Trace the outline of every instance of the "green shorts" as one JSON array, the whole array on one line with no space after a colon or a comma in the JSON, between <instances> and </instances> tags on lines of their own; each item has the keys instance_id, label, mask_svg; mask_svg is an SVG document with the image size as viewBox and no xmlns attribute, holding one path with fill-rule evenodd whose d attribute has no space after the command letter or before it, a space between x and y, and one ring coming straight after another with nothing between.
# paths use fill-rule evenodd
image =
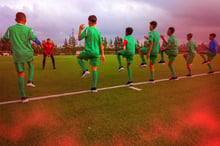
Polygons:
<instances>
[{"instance_id":1,"label":"green shorts","mask_svg":"<svg viewBox=\"0 0 220 146\"><path fill-rule=\"evenodd\" d=\"M216 54L213 53L209 51L206 51L206 55L208 56L208 60L211 60L209 61L213 60L216 55Z\"/></svg>"},{"instance_id":2,"label":"green shorts","mask_svg":"<svg viewBox=\"0 0 220 146\"><path fill-rule=\"evenodd\" d=\"M26 63L15 63L15 67L17 72L25 72L26 70ZM32 60L31 62L27 62L28 65L29 63L32 64L33 62Z\"/></svg>"},{"instance_id":3,"label":"green shorts","mask_svg":"<svg viewBox=\"0 0 220 146\"><path fill-rule=\"evenodd\" d=\"M140 49L140 50L142 54L143 55L147 55L148 51L149 48L144 47Z\"/></svg>"},{"instance_id":4,"label":"green shorts","mask_svg":"<svg viewBox=\"0 0 220 146\"><path fill-rule=\"evenodd\" d=\"M168 55L168 57L169 61L174 62L175 59L177 55Z\"/></svg>"},{"instance_id":5,"label":"green shorts","mask_svg":"<svg viewBox=\"0 0 220 146\"><path fill-rule=\"evenodd\" d=\"M97 57L93 55L90 54L92 53L90 53L85 50L81 51L79 54L80 58L81 58L87 61L89 60L90 65L95 66L99 66L99 57Z\"/></svg>"},{"instance_id":6,"label":"green shorts","mask_svg":"<svg viewBox=\"0 0 220 146\"><path fill-rule=\"evenodd\" d=\"M150 60L151 64L155 64L157 61L157 55L152 55L151 53L150 58ZM144 47L145 48L141 48L141 51L142 55L147 55L148 52L148 48Z\"/></svg>"},{"instance_id":7,"label":"green shorts","mask_svg":"<svg viewBox=\"0 0 220 146\"><path fill-rule=\"evenodd\" d=\"M170 53L168 49L167 51L165 51L168 56L169 61L174 62L175 59L177 55L178 54Z\"/></svg>"},{"instance_id":8,"label":"green shorts","mask_svg":"<svg viewBox=\"0 0 220 146\"><path fill-rule=\"evenodd\" d=\"M17 72L25 72L26 70L26 63L15 63L15 67Z\"/></svg>"},{"instance_id":9,"label":"green shorts","mask_svg":"<svg viewBox=\"0 0 220 146\"><path fill-rule=\"evenodd\" d=\"M134 54L127 54L126 55L125 50L120 50L120 54L125 58L126 58L128 64L129 62L131 64L132 63L134 58Z\"/></svg>"},{"instance_id":10,"label":"green shorts","mask_svg":"<svg viewBox=\"0 0 220 146\"><path fill-rule=\"evenodd\" d=\"M190 53L192 54L187 54L187 63L192 63L195 56L195 54Z\"/></svg>"}]
</instances>

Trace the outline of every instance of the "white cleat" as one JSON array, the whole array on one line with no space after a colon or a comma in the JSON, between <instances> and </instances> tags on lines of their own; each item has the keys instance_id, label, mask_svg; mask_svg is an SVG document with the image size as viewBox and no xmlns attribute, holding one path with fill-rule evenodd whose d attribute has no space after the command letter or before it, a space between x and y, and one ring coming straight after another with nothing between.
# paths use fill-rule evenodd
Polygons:
<instances>
[{"instance_id":1,"label":"white cleat","mask_svg":"<svg viewBox=\"0 0 220 146\"><path fill-rule=\"evenodd\" d=\"M25 85L29 87L35 88L35 84L33 82L29 81L27 81L29 82Z\"/></svg>"},{"instance_id":2,"label":"white cleat","mask_svg":"<svg viewBox=\"0 0 220 146\"><path fill-rule=\"evenodd\" d=\"M87 77L87 75L91 74L90 73L87 69L86 71L84 71L81 77L83 79Z\"/></svg>"}]
</instances>

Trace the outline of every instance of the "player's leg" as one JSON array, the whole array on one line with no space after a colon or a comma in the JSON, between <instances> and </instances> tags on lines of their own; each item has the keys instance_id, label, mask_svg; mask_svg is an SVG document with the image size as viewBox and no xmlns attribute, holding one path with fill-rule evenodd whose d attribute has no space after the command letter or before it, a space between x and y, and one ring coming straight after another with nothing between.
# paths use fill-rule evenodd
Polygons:
<instances>
[{"instance_id":1,"label":"player's leg","mask_svg":"<svg viewBox=\"0 0 220 146\"><path fill-rule=\"evenodd\" d=\"M206 55L206 51L200 51L199 53L202 58L204 61L201 63L203 64L207 63L207 60L205 56Z\"/></svg>"},{"instance_id":2,"label":"player's leg","mask_svg":"<svg viewBox=\"0 0 220 146\"><path fill-rule=\"evenodd\" d=\"M214 73L214 71L210 63L209 62L208 66L210 70L209 74L210 73Z\"/></svg>"},{"instance_id":3,"label":"player's leg","mask_svg":"<svg viewBox=\"0 0 220 146\"><path fill-rule=\"evenodd\" d=\"M51 57L52 62L53 66L53 69L56 69L54 56L53 53L52 53L50 57Z\"/></svg>"},{"instance_id":4,"label":"player's leg","mask_svg":"<svg viewBox=\"0 0 220 146\"><path fill-rule=\"evenodd\" d=\"M91 92L97 92L97 88L96 90L97 86L98 74L97 70L97 66L92 66L92 85Z\"/></svg>"},{"instance_id":5,"label":"player's leg","mask_svg":"<svg viewBox=\"0 0 220 146\"><path fill-rule=\"evenodd\" d=\"M86 67L83 61L84 60L82 59L87 57L87 55L85 51L81 51L83 52L80 52L80 54L77 54L77 60L82 69L83 73L82 72L82 77L80 78L85 78L89 73L90 75L90 73Z\"/></svg>"},{"instance_id":6,"label":"player's leg","mask_svg":"<svg viewBox=\"0 0 220 146\"><path fill-rule=\"evenodd\" d=\"M211 61L213 60L216 55L210 52L207 52L207 54L208 58L206 63L208 66L210 70L209 74L210 73L214 73L214 71L211 65Z\"/></svg>"},{"instance_id":7,"label":"player's leg","mask_svg":"<svg viewBox=\"0 0 220 146\"><path fill-rule=\"evenodd\" d=\"M167 56L169 57L169 61L168 65L170 70L172 74L172 78L171 76L170 80L176 80L177 78L174 67L173 66L173 61L174 61L176 56Z\"/></svg>"},{"instance_id":8,"label":"player's leg","mask_svg":"<svg viewBox=\"0 0 220 146\"><path fill-rule=\"evenodd\" d=\"M161 58L161 60L157 63L161 64L165 64L164 53L164 51L162 51L160 52Z\"/></svg>"},{"instance_id":9,"label":"player's leg","mask_svg":"<svg viewBox=\"0 0 220 146\"><path fill-rule=\"evenodd\" d=\"M46 61L46 57L47 57L45 53L43 53L43 59L42 68L44 71Z\"/></svg>"},{"instance_id":10,"label":"player's leg","mask_svg":"<svg viewBox=\"0 0 220 146\"><path fill-rule=\"evenodd\" d=\"M154 71L155 73L154 64L155 64L157 60L157 56L150 56L150 80L149 81L154 83Z\"/></svg>"},{"instance_id":11,"label":"player's leg","mask_svg":"<svg viewBox=\"0 0 220 146\"><path fill-rule=\"evenodd\" d=\"M153 65L150 61L150 80L148 81L154 81L154 70L155 72L154 67L154 63Z\"/></svg>"},{"instance_id":12,"label":"player's leg","mask_svg":"<svg viewBox=\"0 0 220 146\"><path fill-rule=\"evenodd\" d=\"M185 60L186 62L187 60L187 54L186 52L183 56Z\"/></svg>"},{"instance_id":13,"label":"player's leg","mask_svg":"<svg viewBox=\"0 0 220 146\"><path fill-rule=\"evenodd\" d=\"M192 76L191 63L188 63L187 61L187 66L188 72L187 76Z\"/></svg>"},{"instance_id":14,"label":"player's leg","mask_svg":"<svg viewBox=\"0 0 220 146\"><path fill-rule=\"evenodd\" d=\"M33 83L34 69L33 61L27 63L28 65L28 74L29 72L28 77L28 83L26 85L29 87L35 87L34 83Z\"/></svg>"},{"instance_id":15,"label":"player's leg","mask_svg":"<svg viewBox=\"0 0 220 146\"><path fill-rule=\"evenodd\" d=\"M90 59L90 64L92 67L92 85L91 92L97 92L97 88L96 90L97 87L98 75L97 69L97 66L99 66L99 58L97 57L98 58L95 57Z\"/></svg>"},{"instance_id":16,"label":"player's leg","mask_svg":"<svg viewBox=\"0 0 220 146\"><path fill-rule=\"evenodd\" d=\"M131 64L129 63L127 63L127 67L129 80L127 84L128 85L132 85L133 81L132 80L132 75Z\"/></svg>"},{"instance_id":17,"label":"player's leg","mask_svg":"<svg viewBox=\"0 0 220 146\"><path fill-rule=\"evenodd\" d=\"M132 73L131 65L133 61L134 57L134 55L133 55L126 57L127 61L127 66L129 81L128 79L127 85L132 85L133 84Z\"/></svg>"},{"instance_id":18,"label":"player's leg","mask_svg":"<svg viewBox=\"0 0 220 146\"><path fill-rule=\"evenodd\" d=\"M186 59L188 72L187 76L192 76L192 72L191 65L195 56L194 54L187 54L183 57Z\"/></svg>"},{"instance_id":19,"label":"player's leg","mask_svg":"<svg viewBox=\"0 0 220 146\"><path fill-rule=\"evenodd\" d=\"M22 97L26 97L25 92L24 82L24 78L25 72L17 72L18 78L18 83L20 91Z\"/></svg>"},{"instance_id":20,"label":"player's leg","mask_svg":"<svg viewBox=\"0 0 220 146\"><path fill-rule=\"evenodd\" d=\"M146 67L147 66L145 58L144 54L145 55L146 55L148 51L148 48L144 48L146 47L139 49L139 53L141 58L142 64L141 62L140 67Z\"/></svg>"},{"instance_id":21,"label":"player's leg","mask_svg":"<svg viewBox=\"0 0 220 146\"><path fill-rule=\"evenodd\" d=\"M119 72L123 70L124 70L124 69L121 62L121 57L120 56L124 54L124 50L121 50L116 52L117 59L119 66L118 70Z\"/></svg>"},{"instance_id":22,"label":"player's leg","mask_svg":"<svg viewBox=\"0 0 220 146\"><path fill-rule=\"evenodd\" d=\"M19 89L21 96L21 101L24 102L28 102L28 100L25 94L25 82L24 84L25 80L24 82L25 70L25 64L23 63L21 64L15 64L16 69L18 78L18 83Z\"/></svg>"}]
</instances>

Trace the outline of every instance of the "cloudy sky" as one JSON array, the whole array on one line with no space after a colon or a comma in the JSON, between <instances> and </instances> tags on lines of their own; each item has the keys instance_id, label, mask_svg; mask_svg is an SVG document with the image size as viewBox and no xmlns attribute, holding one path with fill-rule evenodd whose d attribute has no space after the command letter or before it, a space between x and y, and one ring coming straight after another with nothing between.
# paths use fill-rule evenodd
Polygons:
<instances>
[{"instance_id":1,"label":"cloudy sky","mask_svg":"<svg viewBox=\"0 0 220 146\"><path fill-rule=\"evenodd\" d=\"M0 0L0 36L2 36L6 30L8 26L15 24L14 20L16 12L21 11L26 13L27 19L27 24L25 25L32 27L35 33L41 41L49 37L53 39L55 43L60 45L63 44L65 38L68 38L74 27L75 35L77 37L78 27L81 23L87 24L88 15L94 14L98 17L97 28L101 31L102 35L107 37L108 39L113 38L116 36L124 37L124 31L126 27L130 26L134 28L133 36L138 40L143 40L143 36L147 34L149 30L149 22L155 19L158 23L158 32L166 36L166 31L169 26L173 26L177 29L175 33L180 43L186 43L186 34L190 32L194 34L194 40L198 43L208 40L208 34L214 32L217 34L217 41L220 42L220 0L92 0L45 0L41 1L33 0Z\"/></svg>"}]
</instances>

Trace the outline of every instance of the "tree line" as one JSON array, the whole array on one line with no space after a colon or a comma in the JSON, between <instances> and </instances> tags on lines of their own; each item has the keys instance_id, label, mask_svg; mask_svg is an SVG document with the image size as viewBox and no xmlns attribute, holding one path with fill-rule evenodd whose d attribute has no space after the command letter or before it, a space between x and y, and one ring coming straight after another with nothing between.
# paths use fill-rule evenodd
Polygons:
<instances>
[{"instance_id":1,"label":"tree line","mask_svg":"<svg viewBox=\"0 0 220 146\"><path fill-rule=\"evenodd\" d=\"M84 45L82 42L78 42L75 37L74 35L74 31L72 28L72 34L68 36L70 37L64 39L64 42L62 46L59 46L54 43L54 54L57 55L75 55L77 51L81 51L84 49ZM113 54L117 51L123 49L123 38L119 36L116 36L114 39L110 39L108 42L106 37L101 38L103 39L103 45L105 49L105 53L108 54ZM2 42L2 40L0 37L0 55L5 52L11 54L11 46L10 42ZM42 48L34 43L32 43L32 47L34 50L34 54L37 55L43 54L43 52ZM136 42L138 47L146 47L147 45L147 40L144 41L144 43L139 43L141 42L137 40ZM179 45L179 51L185 51L186 49L186 44L181 44L183 45ZM42 40L42 44L43 43L47 40Z\"/></svg>"}]
</instances>

